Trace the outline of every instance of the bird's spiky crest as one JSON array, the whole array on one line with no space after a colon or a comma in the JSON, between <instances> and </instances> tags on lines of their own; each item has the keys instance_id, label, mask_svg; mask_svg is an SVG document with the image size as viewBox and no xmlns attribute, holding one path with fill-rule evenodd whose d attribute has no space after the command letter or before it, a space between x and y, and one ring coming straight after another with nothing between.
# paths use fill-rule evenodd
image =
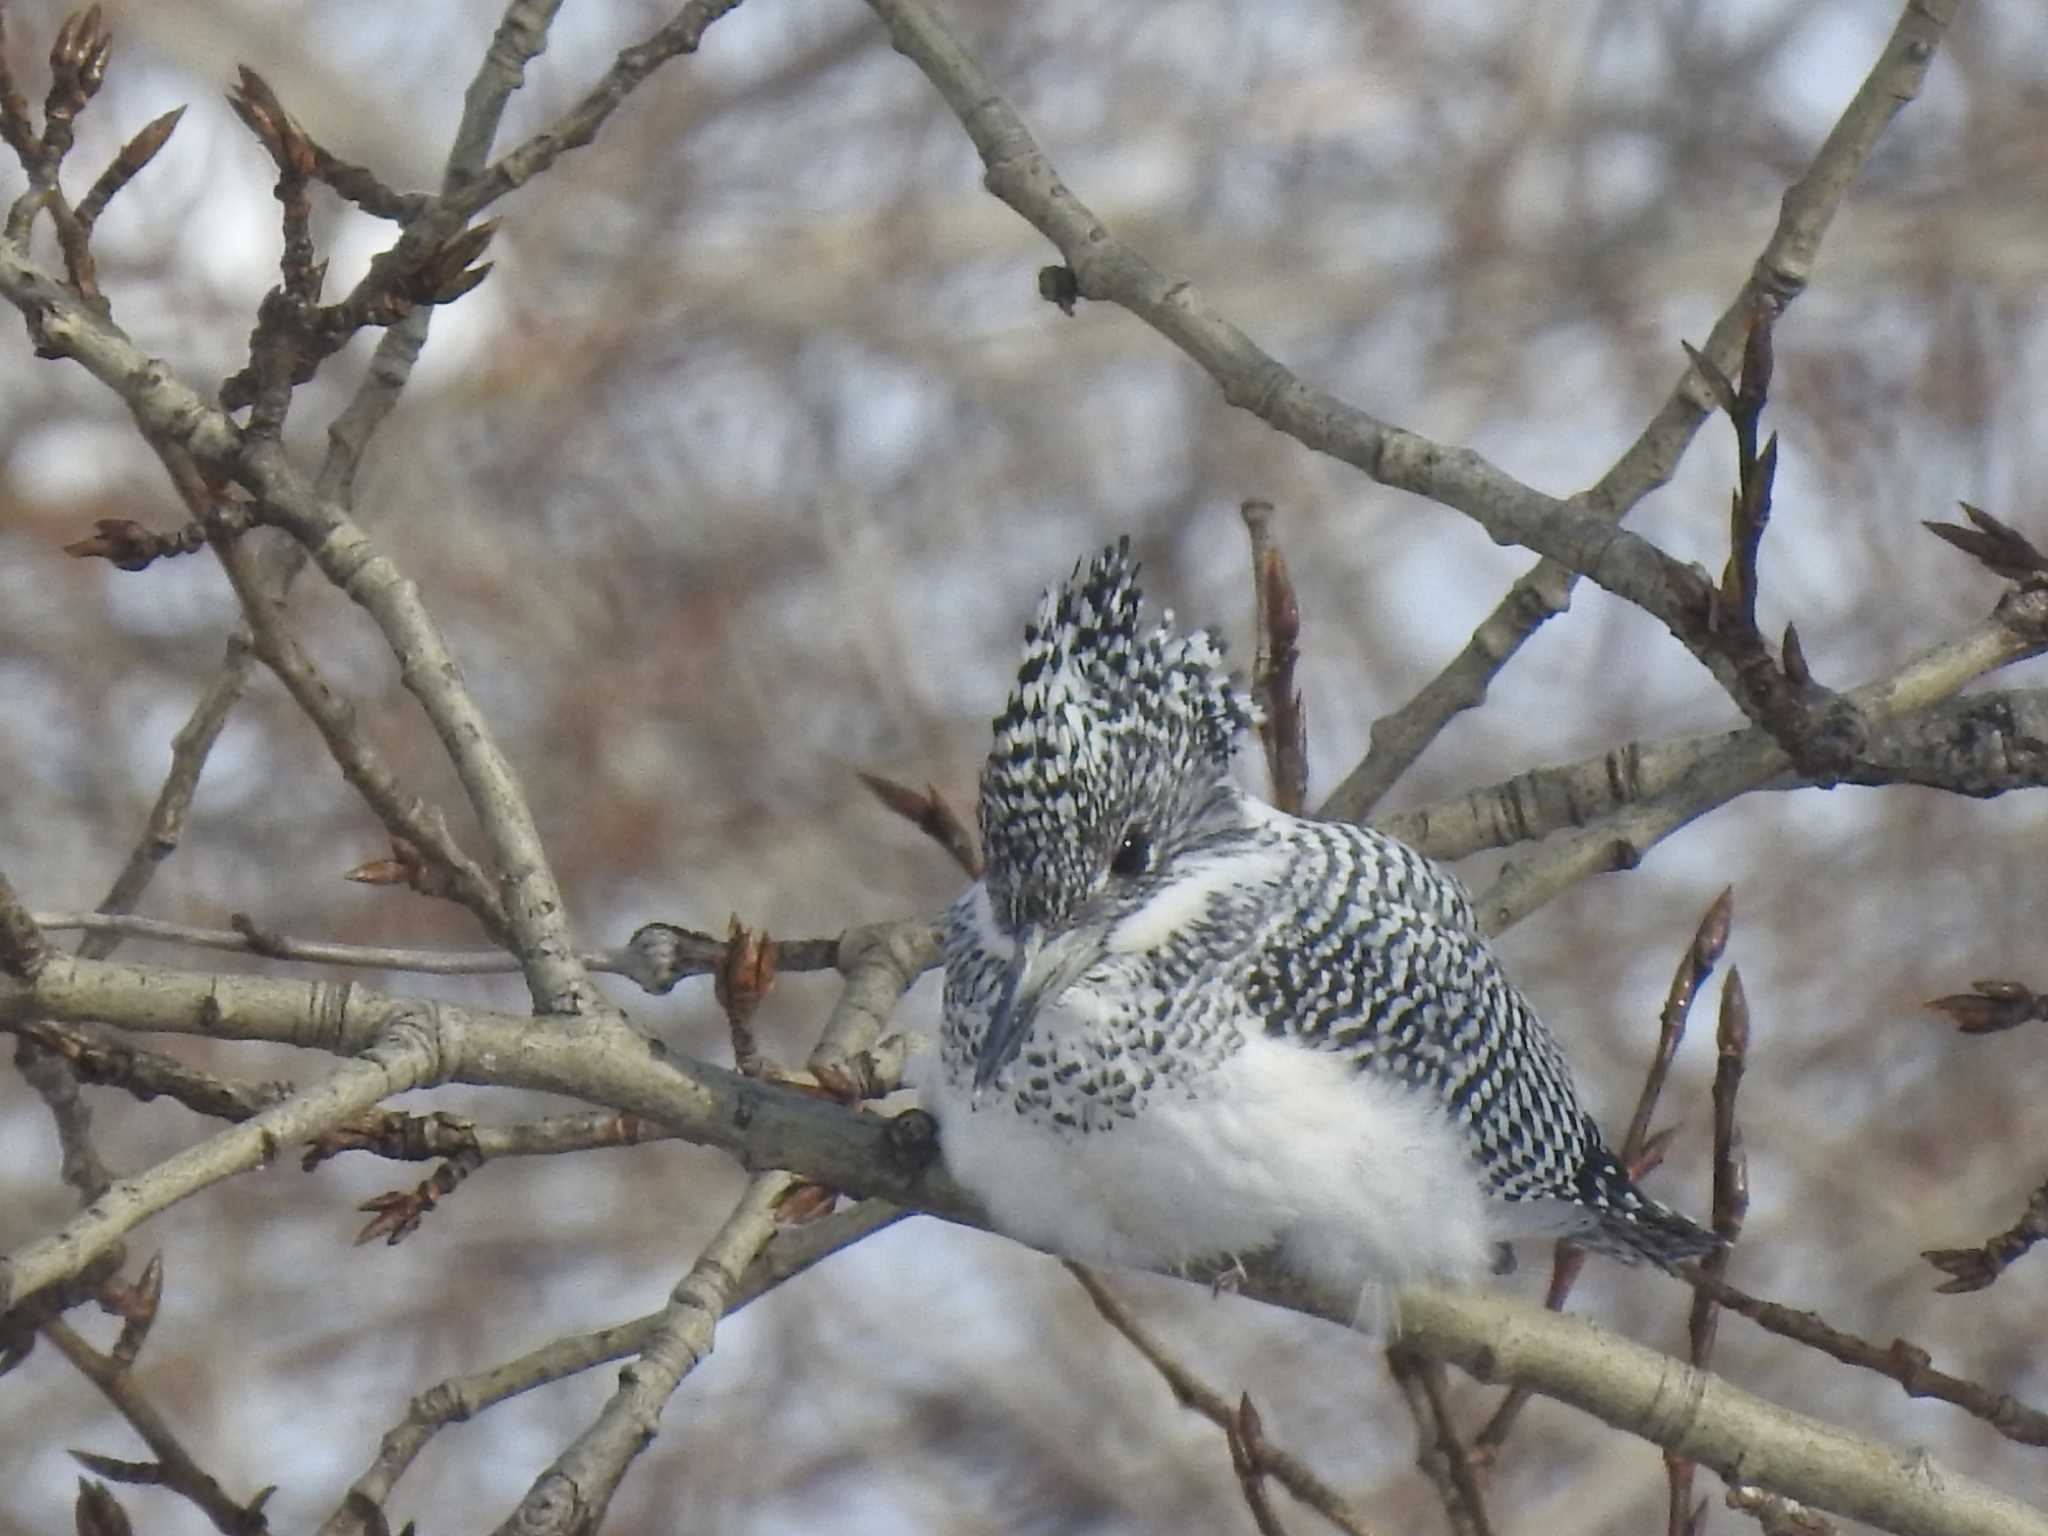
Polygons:
<instances>
[{"instance_id":1,"label":"bird's spiky crest","mask_svg":"<svg viewBox=\"0 0 2048 1536\"><path fill-rule=\"evenodd\" d=\"M1005 710L994 722L994 744L983 775L980 817L993 897L1010 920L1056 921L1087 893L1134 815L1166 827L1224 783L1237 738L1255 719L1253 706L1228 673L1220 646L1208 632L1175 633L1170 613L1148 631L1140 628L1139 568L1125 539L1075 569L1066 583L1046 591L1026 631L1022 662Z\"/></svg>"}]
</instances>

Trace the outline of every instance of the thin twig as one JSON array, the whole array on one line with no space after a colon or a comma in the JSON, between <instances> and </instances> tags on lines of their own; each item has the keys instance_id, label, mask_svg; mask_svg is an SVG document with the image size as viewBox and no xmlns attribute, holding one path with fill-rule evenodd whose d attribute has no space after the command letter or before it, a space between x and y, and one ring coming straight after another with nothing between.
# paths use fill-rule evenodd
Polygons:
<instances>
[{"instance_id":1,"label":"thin twig","mask_svg":"<svg viewBox=\"0 0 2048 1536\"><path fill-rule=\"evenodd\" d=\"M164 1096L199 1114L235 1121L248 1119L289 1093L288 1084L249 1084L209 1072L162 1053L151 1051L104 1031L38 1019L21 1025L19 1035L62 1063L79 1082L116 1087L145 1102Z\"/></svg>"},{"instance_id":2,"label":"thin twig","mask_svg":"<svg viewBox=\"0 0 2048 1536\"><path fill-rule=\"evenodd\" d=\"M41 1323L41 1334L106 1397L148 1447L155 1459L140 1475L105 1458L80 1455L99 1474L123 1481L146 1481L178 1493L199 1508L224 1536L258 1536L269 1528L261 1509L270 1492L264 1489L245 1505L231 1498L216 1479L205 1471L184 1447L170 1423L145 1394L127 1362L96 1350L60 1318L52 1317Z\"/></svg>"},{"instance_id":3,"label":"thin twig","mask_svg":"<svg viewBox=\"0 0 2048 1536\"><path fill-rule=\"evenodd\" d=\"M708 27L737 7L741 0L688 0L675 17L640 42L621 51L601 81L560 118L489 166L446 202L451 210L469 216L532 179L566 152L589 145L612 112L661 65L697 50Z\"/></svg>"},{"instance_id":4,"label":"thin twig","mask_svg":"<svg viewBox=\"0 0 2048 1536\"><path fill-rule=\"evenodd\" d=\"M979 879L984 864L973 831L933 785L920 792L877 774L859 771L856 777L887 809L908 821L940 845L970 879Z\"/></svg>"},{"instance_id":5,"label":"thin twig","mask_svg":"<svg viewBox=\"0 0 2048 1536\"><path fill-rule=\"evenodd\" d=\"M1923 1250L1922 1257L1952 1278L1936 1288L1939 1293L1953 1294L1979 1290L1993 1283L2007 1267L2041 1241L2048 1240L2048 1182L2036 1189L2018 1221L1975 1248Z\"/></svg>"},{"instance_id":6,"label":"thin twig","mask_svg":"<svg viewBox=\"0 0 2048 1536\"><path fill-rule=\"evenodd\" d=\"M1226 1436L1234 1473L1238 1479L1241 1493L1260 1536L1287 1536L1266 1493L1262 1461L1266 1448L1261 1420L1248 1394L1241 1394L1234 1419L1226 1428Z\"/></svg>"},{"instance_id":7,"label":"thin twig","mask_svg":"<svg viewBox=\"0 0 2048 1536\"><path fill-rule=\"evenodd\" d=\"M1723 985L1717 1031L1717 1068L1712 1090L1714 1121L1712 1229L1724 1244L1700 1261L1699 1273L1716 1280L1724 1279L1747 1212L1749 1200L1747 1164L1735 1112L1737 1095L1746 1065L1751 1029L1750 1012L1738 969L1731 969ZM1692 1499L1694 1467L1689 1460L1666 1453L1671 1495L1669 1518L1671 1536L1690 1536L1700 1520ZM1717 1332L1718 1310L1711 1296L1695 1292L1687 1327L1692 1365L1704 1370L1711 1362Z\"/></svg>"},{"instance_id":8,"label":"thin twig","mask_svg":"<svg viewBox=\"0 0 2048 1536\"><path fill-rule=\"evenodd\" d=\"M519 963L500 949L467 950L355 945L294 937L244 921L226 930L116 913L57 911L34 914L46 932L81 931L89 935L79 954L99 959L122 938L255 955L276 960L434 975L496 975L517 972ZM625 947L582 952L583 963L591 970L626 977L652 993L664 993L686 977L714 974L722 963L726 941L698 931L665 924L646 924ZM839 968L843 936L777 941L779 972L815 972ZM88 946L97 943L102 955L88 954Z\"/></svg>"},{"instance_id":9,"label":"thin twig","mask_svg":"<svg viewBox=\"0 0 2048 1536\"><path fill-rule=\"evenodd\" d=\"M2007 1439L2028 1446L2048 1446L2048 1413L1984 1386L1932 1367L1929 1351L1904 1339L1895 1339L1887 1347L1831 1326L1817 1315L1759 1298L1715 1278L1691 1270L1682 1278L1723 1308L1743 1316L1774 1335L1804 1344L1845 1364L1868 1370L1897 1383L1910 1396L1943 1400L1991 1426Z\"/></svg>"},{"instance_id":10,"label":"thin twig","mask_svg":"<svg viewBox=\"0 0 2048 1536\"><path fill-rule=\"evenodd\" d=\"M1473 1452L1479 1448L1476 1440L1470 1448L1458 1433L1450 1409L1442 1363L1395 1344L1386 1353L1392 1377L1403 1394L1417 1429L1417 1463L1434 1486L1455 1536L1491 1536L1492 1528L1475 1468Z\"/></svg>"},{"instance_id":11,"label":"thin twig","mask_svg":"<svg viewBox=\"0 0 2048 1536\"><path fill-rule=\"evenodd\" d=\"M1237 1421L1237 1407L1174 1360L1088 1267L1068 1260L1064 1265L1088 1295L1101 1317L1126 1339L1165 1381L1177 1402L1197 1412L1230 1436ZM1295 1456L1261 1443L1257 1470L1276 1479L1295 1498L1317 1512L1338 1529L1359 1536L1368 1536L1362 1515Z\"/></svg>"},{"instance_id":12,"label":"thin twig","mask_svg":"<svg viewBox=\"0 0 2048 1536\"><path fill-rule=\"evenodd\" d=\"M1778 219L1742 287L1718 318L1698 352L1726 371L1735 367L1754 305L1767 294L1783 306L1801 292L1846 195L1894 117L1915 97L1954 7L1921 16L1908 6L1896 30L1803 172L1781 199ZM1545 558L1518 580L1449 665L1406 704L1373 724L1370 752L1321 807L1321 814L1339 819L1362 820L1457 714L1482 702L1493 678L1544 623L1564 610L1579 574ZM1651 492L1667 482L1714 403L1699 372L1689 365L1635 441L1592 487L1571 501L1597 515L1620 522Z\"/></svg>"},{"instance_id":13,"label":"thin twig","mask_svg":"<svg viewBox=\"0 0 2048 1536\"><path fill-rule=\"evenodd\" d=\"M562 0L511 0L466 89L462 112L444 164L441 196L408 218L405 230L426 247L460 228L468 217L447 202L453 193L472 182L486 161L511 96L524 84L526 67L545 47L550 26ZM355 478L369 445L403 393L430 331L433 306L418 306L381 336L366 374L347 405L328 427L328 450L314 483L319 495L351 507ZM278 590L286 588L304 557L298 546L293 546L284 560Z\"/></svg>"},{"instance_id":14,"label":"thin twig","mask_svg":"<svg viewBox=\"0 0 2048 1536\"><path fill-rule=\"evenodd\" d=\"M47 1036L36 1034L37 1024L29 1024L20 1031L13 1064L50 1114L60 1150L60 1176L77 1194L82 1205L98 1200L112 1184L114 1175L100 1155L92 1135L92 1109L80 1089L80 1079L60 1052L51 1049ZM74 1025L72 1030L81 1035L98 1035L89 1025Z\"/></svg>"},{"instance_id":15,"label":"thin twig","mask_svg":"<svg viewBox=\"0 0 2048 1536\"><path fill-rule=\"evenodd\" d=\"M0 1258L0 1312L77 1271L87 1262L117 1245L133 1226L202 1189L274 1162L280 1147L313 1136L393 1094L431 1083L442 1062L425 1024L408 1014L399 1016L360 1056L336 1065L319 1084L295 1092L248 1119L225 1127L139 1176L120 1181L58 1229ZM51 969L96 964L60 958ZM39 1013L61 1014L62 1009L38 1008Z\"/></svg>"},{"instance_id":16,"label":"thin twig","mask_svg":"<svg viewBox=\"0 0 2048 1536\"><path fill-rule=\"evenodd\" d=\"M1689 356L1733 426L1737 444L1737 484L1731 495L1729 554L1719 585L1707 593L1699 639L1726 661L1735 685L1730 691L1747 716L1772 734L1799 769L1828 783L1856 767L1865 753L1870 727L1849 700L1814 681L1794 625L1785 628L1781 659L1774 659L1757 623L1761 542L1771 519L1777 452L1776 435L1759 444L1759 429L1774 366L1773 329L1778 306L1769 296L1759 296L1749 318L1739 380L1733 383L1713 361L1687 348Z\"/></svg>"},{"instance_id":17,"label":"thin twig","mask_svg":"<svg viewBox=\"0 0 2048 1536\"><path fill-rule=\"evenodd\" d=\"M1301 814L1307 802L1307 740L1305 707L1295 682L1300 626L1299 606L1285 559L1271 531L1272 504L1250 499L1239 508L1250 537L1257 635L1251 687L1262 713L1260 731L1273 791L1273 804L1291 814Z\"/></svg>"},{"instance_id":18,"label":"thin twig","mask_svg":"<svg viewBox=\"0 0 2048 1536\"><path fill-rule=\"evenodd\" d=\"M186 108L181 106L164 113L133 135L97 179L77 206L76 215L80 224L89 231L111 201L159 152L175 130Z\"/></svg>"},{"instance_id":19,"label":"thin twig","mask_svg":"<svg viewBox=\"0 0 2048 1536\"><path fill-rule=\"evenodd\" d=\"M376 1459L353 1483L344 1502L323 1523L320 1536L359 1536L375 1527L363 1517L382 1506L399 1480L443 1426L470 1420L505 1400L645 1349L666 1313L658 1311L604 1329L565 1337L489 1370L445 1380L413 1397L403 1420L384 1434ZM867 1201L804 1226L780 1228L742 1275L727 1308L728 1316L831 1256L902 1220L909 1212L881 1201Z\"/></svg>"},{"instance_id":20,"label":"thin twig","mask_svg":"<svg viewBox=\"0 0 2048 1536\"><path fill-rule=\"evenodd\" d=\"M229 637L222 659L187 718L171 740L171 764L135 849L96 910L107 915L130 913L146 891L158 868L180 845L190 804L205 764L248 680L252 659L245 630L238 629ZM78 950L88 958L108 959L119 940L110 930L88 935Z\"/></svg>"},{"instance_id":21,"label":"thin twig","mask_svg":"<svg viewBox=\"0 0 2048 1536\"><path fill-rule=\"evenodd\" d=\"M776 1233L776 1208L795 1182L788 1173L771 1172L754 1175L732 1213L677 1286L633 1368L620 1374L617 1388L593 1422L535 1480L517 1509L497 1528L502 1536L540 1529L593 1529L634 1458L653 1440L649 1428L684 1377L711 1352L716 1327L730 1305L740 1276Z\"/></svg>"},{"instance_id":22,"label":"thin twig","mask_svg":"<svg viewBox=\"0 0 2048 1536\"><path fill-rule=\"evenodd\" d=\"M91 1137L91 1108L79 1091L79 1081L60 1055L50 1050L45 1043L24 1030L17 1041L13 1063L50 1114L60 1148L60 1175L76 1192L84 1205L99 1199L112 1183L112 1175ZM0 873L0 972L32 984L46 968L55 952L3 873Z\"/></svg>"},{"instance_id":23,"label":"thin twig","mask_svg":"<svg viewBox=\"0 0 2048 1536\"><path fill-rule=\"evenodd\" d=\"M1731 885L1720 892L1703 915L1692 940L1679 961L1660 1013L1658 1045L1622 1142L1620 1156L1625 1165L1633 1163L1644 1152L1658 1100L1683 1036L1694 1000L1724 953L1732 927L1734 890Z\"/></svg>"},{"instance_id":24,"label":"thin twig","mask_svg":"<svg viewBox=\"0 0 2048 1536\"><path fill-rule=\"evenodd\" d=\"M39 1040L24 1031L17 1052L17 1066L53 1114L62 1153L62 1174L87 1203L100 1198L113 1180L90 1134L90 1111L78 1089L81 1079L117 1083L144 1096L163 1091L205 1112L262 1108L252 1095L174 1061L114 1039L94 1024L77 1022L67 1029L52 1025ZM97 909L100 914L125 914L140 902L163 862L178 848L201 772L247 682L252 660L244 627L238 627L229 637L222 661L171 742L171 763L138 842ZM196 520L209 496L188 454L159 453L189 514ZM77 946L78 955L88 960L106 959L117 949L121 938L106 931L88 931Z\"/></svg>"},{"instance_id":25,"label":"thin twig","mask_svg":"<svg viewBox=\"0 0 2048 1536\"><path fill-rule=\"evenodd\" d=\"M507 912L499 896L497 882L455 842L441 808L407 791L359 727L354 706L330 688L285 624L281 607L264 588L252 559L238 541L222 541L216 551L242 606L255 652L284 685L320 734L343 776L392 835L425 852L443 881L442 892L469 909L489 934L502 939L510 938Z\"/></svg>"}]
</instances>

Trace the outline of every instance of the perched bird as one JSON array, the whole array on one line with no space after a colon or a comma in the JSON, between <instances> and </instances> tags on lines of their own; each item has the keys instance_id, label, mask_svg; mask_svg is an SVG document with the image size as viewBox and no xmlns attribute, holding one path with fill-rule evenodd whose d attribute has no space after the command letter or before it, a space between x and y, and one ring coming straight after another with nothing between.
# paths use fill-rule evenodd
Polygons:
<instances>
[{"instance_id":1,"label":"perched bird","mask_svg":"<svg viewBox=\"0 0 2048 1536\"><path fill-rule=\"evenodd\" d=\"M1162 1269L1265 1252L1324 1296L1353 1298L1362 1322L1385 1298L1384 1286L1477 1279L1512 1238L1560 1234L1623 1260L1671 1265L1715 1248L1716 1237L1638 1191L1579 1101L1565 1057L1484 942L1468 897L1451 874L1396 840L1361 826L1296 818L1249 797L1229 780L1230 757L1256 714L1207 632L1141 627L1137 568L1124 540L1047 592L1026 631L1023 660L981 779L985 874L949 910L941 1046L923 1084L947 1166L1005 1234L1075 1258Z\"/></svg>"}]
</instances>

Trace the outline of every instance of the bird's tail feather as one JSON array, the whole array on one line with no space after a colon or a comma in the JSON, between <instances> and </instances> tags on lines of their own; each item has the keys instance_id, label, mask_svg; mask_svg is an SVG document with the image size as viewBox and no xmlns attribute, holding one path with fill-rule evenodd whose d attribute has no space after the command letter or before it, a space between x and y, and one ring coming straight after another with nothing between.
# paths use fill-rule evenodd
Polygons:
<instances>
[{"instance_id":1,"label":"bird's tail feather","mask_svg":"<svg viewBox=\"0 0 2048 1536\"><path fill-rule=\"evenodd\" d=\"M1725 1240L1677 1211L1641 1193L1617 1160L1603 1150L1590 1159L1580 1175L1581 1199L1596 1219L1575 1241L1627 1263L1647 1261L1667 1270L1686 1261L1702 1258L1726 1246Z\"/></svg>"},{"instance_id":2,"label":"bird's tail feather","mask_svg":"<svg viewBox=\"0 0 2048 1536\"><path fill-rule=\"evenodd\" d=\"M1702 1258L1726 1246L1724 1239L1669 1207L1638 1194L1636 1206L1626 1212L1603 1213L1597 1225L1581 1241L1626 1262L1648 1261L1666 1270L1680 1263Z\"/></svg>"}]
</instances>

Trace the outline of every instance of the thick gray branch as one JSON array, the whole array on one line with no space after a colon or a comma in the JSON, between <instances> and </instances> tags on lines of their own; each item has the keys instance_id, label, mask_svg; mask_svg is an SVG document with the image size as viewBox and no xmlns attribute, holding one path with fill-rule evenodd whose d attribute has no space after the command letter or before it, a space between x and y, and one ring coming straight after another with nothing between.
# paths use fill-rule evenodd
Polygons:
<instances>
[{"instance_id":1,"label":"thick gray branch","mask_svg":"<svg viewBox=\"0 0 2048 1536\"><path fill-rule=\"evenodd\" d=\"M0 1311L73 1272L132 1227L201 1187L269 1160L288 1142L308 1139L380 1099L423 1082L457 1081L560 1093L641 1116L690 1141L723 1148L752 1169L790 1168L827 1186L974 1222L975 1208L936 1165L895 1149L888 1120L664 1051L659 1043L597 1017L582 1031L540 1029L531 1018L386 996L355 985L197 973L81 960L55 952L32 983L0 978L0 1025L42 1018L101 1021L121 1028L282 1043L349 1056L370 1053L396 1028L406 1041L429 1044L378 1067L386 1082L355 1068L225 1131L136 1180L117 1205L98 1204L51 1238L0 1261Z\"/></svg>"},{"instance_id":2,"label":"thick gray branch","mask_svg":"<svg viewBox=\"0 0 2048 1536\"><path fill-rule=\"evenodd\" d=\"M2048 696L2035 689L1954 698L1948 696L1989 672L2038 654L2048 638L2048 593L2014 593L1992 618L1846 695L1866 710L1874 728L1865 756L1839 781L1867 785L1902 783L1983 797L2048 782ZM1504 847L1573 827L1620 836L1621 826L1601 824L1687 785L1696 815L1725 802L1705 798L1707 784L1781 790L1815 786L1819 781L1794 773L1788 755L1764 730L1748 729L1623 746L1579 762L1534 770L1454 799L1373 820L1372 824L1438 859L1455 860L1483 848Z\"/></svg>"}]
</instances>

